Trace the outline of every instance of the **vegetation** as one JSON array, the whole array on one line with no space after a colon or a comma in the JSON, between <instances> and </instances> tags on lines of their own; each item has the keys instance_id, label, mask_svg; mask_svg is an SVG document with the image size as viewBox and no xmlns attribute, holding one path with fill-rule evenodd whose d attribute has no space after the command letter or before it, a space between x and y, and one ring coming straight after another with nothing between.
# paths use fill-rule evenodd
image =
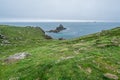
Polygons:
<instances>
[{"instance_id":1,"label":"vegetation","mask_svg":"<svg viewBox=\"0 0 120 80\"><path fill-rule=\"evenodd\" d=\"M115 28L110 30L106 30L98 33L87 35L76 39L70 40L56 40L52 39L48 40L44 37L45 35L43 31L39 28L33 27L19 27L3 25L0 25L0 35L4 35L3 39L1 36L0 41L0 80L112 80L104 76L105 73L115 74L120 80L120 27ZM6 63L4 60L9 56L21 52L26 52L32 55L27 58L11 63Z\"/></svg>"}]
</instances>

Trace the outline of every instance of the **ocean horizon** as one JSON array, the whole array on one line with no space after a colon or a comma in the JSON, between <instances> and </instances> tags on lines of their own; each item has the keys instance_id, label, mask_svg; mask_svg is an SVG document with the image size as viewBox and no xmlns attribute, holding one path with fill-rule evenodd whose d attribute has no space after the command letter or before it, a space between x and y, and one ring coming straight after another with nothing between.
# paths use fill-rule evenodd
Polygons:
<instances>
[{"instance_id":1,"label":"ocean horizon","mask_svg":"<svg viewBox=\"0 0 120 80\"><path fill-rule=\"evenodd\" d=\"M102 31L103 30L111 29L117 27L119 27L120 26L120 22L0 22L0 25L6 25L19 26L23 27L27 26L40 27L46 32L46 34L56 39L60 38L69 39L75 38L86 35ZM59 26L61 24L66 28L68 29L62 31L58 33L50 33L45 31L47 31L52 30Z\"/></svg>"}]
</instances>

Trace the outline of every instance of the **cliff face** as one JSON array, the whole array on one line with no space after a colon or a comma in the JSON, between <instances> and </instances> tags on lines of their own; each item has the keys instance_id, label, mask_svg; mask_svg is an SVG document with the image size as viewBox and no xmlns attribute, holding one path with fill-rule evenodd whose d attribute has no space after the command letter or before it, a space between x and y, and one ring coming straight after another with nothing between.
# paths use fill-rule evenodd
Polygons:
<instances>
[{"instance_id":1,"label":"cliff face","mask_svg":"<svg viewBox=\"0 0 120 80\"><path fill-rule=\"evenodd\" d=\"M9 26L1 25L0 28L0 43L4 44L5 43L6 44L19 42L24 41L28 41L26 40L30 41L31 39L31 41L35 40L39 40L48 39L48 37L49 36L45 35L44 29L43 31L40 27L30 27L32 26L21 27ZM49 37L50 39L50 36Z\"/></svg>"}]
</instances>

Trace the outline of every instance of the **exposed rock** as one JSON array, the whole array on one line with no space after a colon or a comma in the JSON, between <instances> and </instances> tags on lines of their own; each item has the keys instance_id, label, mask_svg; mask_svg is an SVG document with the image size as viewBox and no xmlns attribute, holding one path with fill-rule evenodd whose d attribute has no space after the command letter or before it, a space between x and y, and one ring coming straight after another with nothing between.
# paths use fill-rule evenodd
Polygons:
<instances>
[{"instance_id":1,"label":"exposed rock","mask_svg":"<svg viewBox=\"0 0 120 80\"><path fill-rule=\"evenodd\" d=\"M54 30L46 31L49 32L58 33L59 32L66 29L66 27L65 29L61 23L59 26L60 27L58 27Z\"/></svg>"},{"instance_id":2,"label":"exposed rock","mask_svg":"<svg viewBox=\"0 0 120 80\"><path fill-rule=\"evenodd\" d=\"M66 29L66 27L65 29L61 23L59 26L59 27L56 28L56 30L60 31Z\"/></svg>"},{"instance_id":3,"label":"exposed rock","mask_svg":"<svg viewBox=\"0 0 120 80\"><path fill-rule=\"evenodd\" d=\"M107 44L100 44L96 46L99 48L103 48L109 45Z\"/></svg>"},{"instance_id":4,"label":"exposed rock","mask_svg":"<svg viewBox=\"0 0 120 80\"><path fill-rule=\"evenodd\" d=\"M2 43L3 44L9 44L11 43L7 40L3 40Z\"/></svg>"},{"instance_id":5,"label":"exposed rock","mask_svg":"<svg viewBox=\"0 0 120 80\"><path fill-rule=\"evenodd\" d=\"M25 26L28 28L32 28L32 26Z\"/></svg>"},{"instance_id":6,"label":"exposed rock","mask_svg":"<svg viewBox=\"0 0 120 80\"><path fill-rule=\"evenodd\" d=\"M37 26L34 28L39 29L45 34L45 32L41 27Z\"/></svg>"},{"instance_id":7,"label":"exposed rock","mask_svg":"<svg viewBox=\"0 0 120 80\"><path fill-rule=\"evenodd\" d=\"M16 38L12 38L15 40L23 40L23 37L14 37Z\"/></svg>"},{"instance_id":8,"label":"exposed rock","mask_svg":"<svg viewBox=\"0 0 120 80\"><path fill-rule=\"evenodd\" d=\"M57 40L66 40L64 38L60 38Z\"/></svg>"},{"instance_id":9,"label":"exposed rock","mask_svg":"<svg viewBox=\"0 0 120 80\"><path fill-rule=\"evenodd\" d=\"M58 60L54 63L58 63L64 60L66 60L74 58L76 56L70 56L66 57L62 57Z\"/></svg>"},{"instance_id":10,"label":"exposed rock","mask_svg":"<svg viewBox=\"0 0 120 80\"><path fill-rule=\"evenodd\" d=\"M0 35L0 45L2 46L3 45L7 45L11 43L8 41L6 36L1 34Z\"/></svg>"},{"instance_id":11,"label":"exposed rock","mask_svg":"<svg viewBox=\"0 0 120 80\"><path fill-rule=\"evenodd\" d=\"M61 31L55 30L49 30L51 31L47 31L50 32L57 33Z\"/></svg>"},{"instance_id":12,"label":"exposed rock","mask_svg":"<svg viewBox=\"0 0 120 80\"><path fill-rule=\"evenodd\" d=\"M4 60L5 62L10 63L15 62L19 60L23 59L29 56L30 56L30 54L25 52L21 52L23 53L17 53L8 57L8 58Z\"/></svg>"},{"instance_id":13,"label":"exposed rock","mask_svg":"<svg viewBox=\"0 0 120 80\"><path fill-rule=\"evenodd\" d=\"M120 62L117 62L117 64L120 64Z\"/></svg>"},{"instance_id":14,"label":"exposed rock","mask_svg":"<svg viewBox=\"0 0 120 80\"><path fill-rule=\"evenodd\" d=\"M45 39L53 39L51 36L45 35Z\"/></svg>"},{"instance_id":15,"label":"exposed rock","mask_svg":"<svg viewBox=\"0 0 120 80\"><path fill-rule=\"evenodd\" d=\"M112 39L111 42L114 46L120 46L120 38L115 37L115 38Z\"/></svg>"},{"instance_id":16,"label":"exposed rock","mask_svg":"<svg viewBox=\"0 0 120 80\"><path fill-rule=\"evenodd\" d=\"M5 39L5 36L1 34L0 35L0 39Z\"/></svg>"},{"instance_id":17,"label":"exposed rock","mask_svg":"<svg viewBox=\"0 0 120 80\"><path fill-rule=\"evenodd\" d=\"M108 73L105 73L104 76L105 77L109 79L111 79L118 80L119 79L117 75L112 74Z\"/></svg>"},{"instance_id":18,"label":"exposed rock","mask_svg":"<svg viewBox=\"0 0 120 80\"><path fill-rule=\"evenodd\" d=\"M11 77L13 78L9 78L9 80L19 80L19 77Z\"/></svg>"},{"instance_id":19,"label":"exposed rock","mask_svg":"<svg viewBox=\"0 0 120 80\"><path fill-rule=\"evenodd\" d=\"M91 68L88 68L86 69L87 73L90 73L88 74L92 73L92 69Z\"/></svg>"}]
</instances>

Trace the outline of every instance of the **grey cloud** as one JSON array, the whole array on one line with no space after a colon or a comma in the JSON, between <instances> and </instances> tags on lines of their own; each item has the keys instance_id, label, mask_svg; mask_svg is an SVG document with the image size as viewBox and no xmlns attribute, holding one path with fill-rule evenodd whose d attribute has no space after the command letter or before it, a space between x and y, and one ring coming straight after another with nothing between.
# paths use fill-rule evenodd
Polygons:
<instances>
[{"instance_id":1,"label":"grey cloud","mask_svg":"<svg viewBox=\"0 0 120 80\"><path fill-rule=\"evenodd\" d=\"M120 4L119 6L120 0L0 0L0 17L3 19L9 19L13 18L20 19L59 19L66 19L85 20L118 20L119 22L120 18L119 16L120 12L120 8L119 10Z\"/></svg>"}]
</instances>

